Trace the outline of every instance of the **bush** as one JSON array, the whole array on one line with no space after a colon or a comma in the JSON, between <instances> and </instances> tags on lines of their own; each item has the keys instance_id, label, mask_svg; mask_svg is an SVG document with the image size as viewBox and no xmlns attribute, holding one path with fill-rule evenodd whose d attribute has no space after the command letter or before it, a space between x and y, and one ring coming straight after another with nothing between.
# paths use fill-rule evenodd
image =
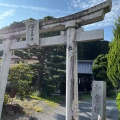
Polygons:
<instances>
[{"instance_id":1,"label":"bush","mask_svg":"<svg viewBox=\"0 0 120 120\"><path fill-rule=\"evenodd\" d=\"M32 96L36 96L39 97L40 96L40 92L36 90L37 91L32 92L31 94Z\"/></svg>"},{"instance_id":2,"label":"bush","mask_svg":"<svg viewBox=\"0 0 120 120\"><path fill-rule=\"evenodd\" d=\"M8 103L10 100L10 99L9 95L5 93L4 98L4 104Z\"/></svg>"},{"instance_id":3,"label":"bush","mask_svg":"<svg viewBox=\"0 0 120 120\"><path fill-rule=\"evenodd\" d=\"M55 93L56 87L51 85L47 85L45 88L45 93L48 95L52 94L50 93Z\"/></svg>"},{"instance_id":4,"label":"bush","mask_svg":"<svg viewBox=\"0 0 120 120\"><path fill-rule=\"evenodd\" d=\"M26 95L28 95L30 91L28 90L30 90L29 83L26 81L21 80L19 81L18 82L18 86L17 93L20 95L21 99Z\"/></svg>"}]
</instances>

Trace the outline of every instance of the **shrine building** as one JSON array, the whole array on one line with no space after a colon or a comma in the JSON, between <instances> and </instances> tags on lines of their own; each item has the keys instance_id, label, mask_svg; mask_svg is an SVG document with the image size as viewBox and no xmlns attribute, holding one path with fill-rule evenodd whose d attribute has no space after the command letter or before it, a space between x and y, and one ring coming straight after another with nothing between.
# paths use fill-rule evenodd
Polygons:
<instances>
[{"instance_id":1,"label":"shrine building","mask_svg":"<svg viewBox=\"0 0 120 120\"><path fill-rule=\"evenodd\" d=\"M92 84L91 86L93 78L92 76L92 72L93 60L78 60L78 91L81 92L90 92L92 88Z\"/></svg>"}]
</instances>

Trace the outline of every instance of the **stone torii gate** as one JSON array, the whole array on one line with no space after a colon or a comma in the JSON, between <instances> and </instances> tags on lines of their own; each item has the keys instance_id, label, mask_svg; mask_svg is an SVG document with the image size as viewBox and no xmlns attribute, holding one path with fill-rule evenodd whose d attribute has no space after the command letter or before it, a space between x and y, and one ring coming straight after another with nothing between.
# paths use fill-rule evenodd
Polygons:
<instances>
[{"instance_id":1,"label":"stone torii gate","mask_svg":"<svg viewBox=\"0 0 120 120\"><path fill-rule=\"evenodd\" d=\"M107 0L107 1L83 11L60 18L55 19L48 21L40 21L40 20L27 23L26 24L26 28L25 26L13 29L5 30L0 30L0 39L6 40L1 44L0 45L0 50L3 51L3 55L0 74L0 118L1 116L2 109L3 103L5 90L7 81L10 64L11 58L12 50L23 49L25 49L33 47L41 47L58 45L62 45L66 44L66 53L67 51L66 58L66 120L78 120L78 87L77 66L77 42L91 41L102 40L104 39L103 30L99 30L85 31L84 30L81 26L93 23L100 21L104 19L104 15L111 10L111 0ZM53 32L54 31L61 31L61 34L57 36L51 37L42 38L41 35L42 34L49 32ZM18 42L20 41L16 42L22 37L26 37L26 41Z\"/></svg>"}]
</instances>

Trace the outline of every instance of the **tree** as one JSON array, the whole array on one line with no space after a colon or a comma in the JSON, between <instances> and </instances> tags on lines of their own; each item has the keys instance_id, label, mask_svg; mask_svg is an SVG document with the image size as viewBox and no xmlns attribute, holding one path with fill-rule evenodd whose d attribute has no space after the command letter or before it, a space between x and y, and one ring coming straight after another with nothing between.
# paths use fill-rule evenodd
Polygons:
<instances>
[{"instance_id":1,"label":"tree","mask_svg":"<svg viewBox=\"0 0 120 120\"><path fill-rule=\"evenodd\" d=\"M12 66L10 68L8 79L10 83L8 84L8 88L12 89L16 89L18 94L22 97L26 94L29 94L30 90L29 92L30 88L29 90L29 85L32 81L32 76L33 78L32 72L29 66L22 63L20 63L20 64Z\"/></svg>"},{"instance_id":2,"label":"tree","mask_svg":"<svg viewBox=\"0 0 120 120\"><path fill-rule=\"evenodd\" d=\"M29 82L31 82L32 78L32 73L31 75L32 72L30 67L28 67L30 66L22 63L20 63L16 65L10 67L9 76L8 77L10 81L14 81L25 80Z\"/></svg>"},{"instance_id":3,"label":"tree","mask_svg":"<svg viewBox=\"0 0 120 120\"><path fill-rule=\"evenodd\" d=\"M107 96L113 95L114 91L110 89L113 88L112 82L108 79L107 74L107 68L108 64L107 59L107 55L102 54L100 55L94 60L94 64L92 68L94 79L98 81L105 81L107 85Z\"/></svg>"},{"instance_id":4,"label":"tree","mask_svg":"<svg viewBox=\"0 0 120 120\"><path fill-rule=\"evenodd\" d=\"M64 85L66 77L65 76L65 58L66 54L65 50L66 50L65 46L54 46L56 47L51 47L50 51L51 50L50 56L46 64L47 64L47 69L49 72L49 73L46 79L48 85L56 85L54 86L60 85L60 92L63 87L65 88L65 83ZM63 92L60 94L64 94ZM63 83L62 85L60 84ZM65 92L65 89L64 90Z\"/></svg>"},{"instance_id":5,"label":"tree","mask_svg":"<svg viewBox=\"0 0 120 120\"><path fill-rule=\"evenodd\" d=\"M107 72L106 74L107 68L107 59L106 55L102 54L98 56L94 61L93 67L92 68L94 79L97 80L106 81L107 77Z\"/></svg>"},{"instance_id":6,"label":"tree","mask_svg":"<svg viewBox=\"0 0 120 120\"><path fill-rule=\"evenodd\" d=\"M81 59L86 60L94 60L98 55L103 54L107 54L109 50L109 41L94 41L92 42L88 42L78 43L78 59L81 60Z\"/></svg>"},{"instance_id":7,"label":"tree","mask_svg":"<svg viewBox=\"0 0 120 120\"><path fill-rule=\"evenodd\" d=\"M114 37L112 41L109 46L110 46L110 48L107 59L108 59L108 63L107 72L108 78L112 81L112 85L113 84L115 88L120 89L120 18L119 16L115 23L115 27L113 31Z\"/></svg>"},{"instance_id":8,"label":"tree","mask_svg":"<svg viewBox=\"0 0 120 120\"><path fill-rule=\"evenodd\" d=\"M49 47L35 48L24 50L19 50L14 52L15 54L16 55L22 58L22 61L24 61L24 59L29 59L33 56L36 56L38 60L38 63L32 64L31 67L33 70L35 74L38 78L37 79L37 88L41 93L43 90L43 88L45 84L46 83L50 85L51 84L55 85L61 81L65 81L65 50L65 46L52 46L54 47ZM52 31L54 32L43 33L45 34L40 34L41 37L48 37L60 35L60 31ZM43 18L43 20L50 20L55 18L51 16L46 16L48 17ZM20 39L22 40L25 38Z\"/></svg>"}]
</instances>

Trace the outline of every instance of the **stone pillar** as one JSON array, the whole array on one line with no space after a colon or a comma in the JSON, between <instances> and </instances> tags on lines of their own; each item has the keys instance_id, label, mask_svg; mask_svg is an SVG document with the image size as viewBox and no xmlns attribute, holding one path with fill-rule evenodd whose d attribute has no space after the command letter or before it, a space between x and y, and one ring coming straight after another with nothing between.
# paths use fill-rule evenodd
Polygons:
<instances>
[{"instance_id":1,"label":"stone pillar","mask_svg":"<svg viewBox=\"0 0 120 120\"><path fill-rule=\"evenodd\" d=\"M102 81L93 81L92 92L92 120L98 120L98 115L101 119L102 120L106 120L106 82Z\"/></svg>"},{"instance_id":2,"label":"stone pillar","mask_svg":"<svg viewBox=\"0 0 120 120\"><path fill-rule=\"evenodd\" d=\"M73 22L67 22L66 26L67 32L67 38L66 55L66 120L78 120L78 80L77 63L77 49L76 38L76 34L75 23Z\"/></svg>"},{"instance_id":3,"label":"stone pillar","mask_svg":"<svg viewBox=\"0 0 120 120\"><path fill-rule=\"evenodd\" d=\"M2 61L0 75L0 120L1 118L2 108L3 104L5 91L6 87L7 81L9 70L11 58L12 51L10 49L11 40L7 39L9 40L7 40L2 44L4 44L4 48Z\"/></svg>"}]
</instances>

